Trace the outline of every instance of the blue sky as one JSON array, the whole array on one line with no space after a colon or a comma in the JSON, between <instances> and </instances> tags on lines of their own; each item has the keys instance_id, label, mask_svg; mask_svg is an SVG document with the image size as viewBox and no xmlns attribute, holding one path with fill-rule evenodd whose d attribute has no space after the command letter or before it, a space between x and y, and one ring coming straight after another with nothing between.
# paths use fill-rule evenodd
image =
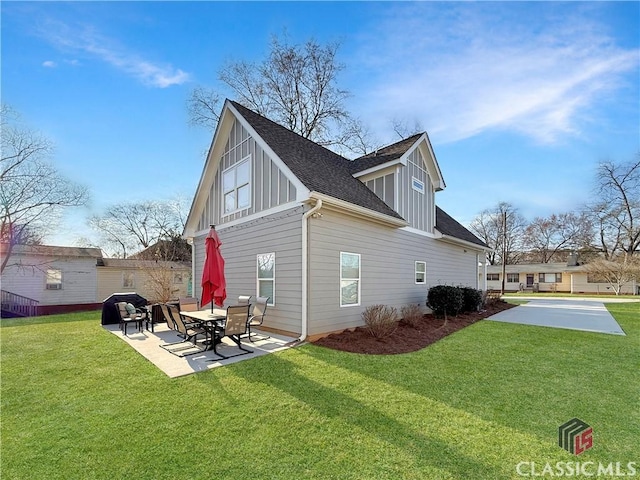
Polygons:
<instances>
[{"instance_id":1,"label":"blue sky","mask_svg":"<svg viewBox=\"0 0 640 480\"><path fill-rule=\"evenodd\" d=\"M640 3L636 2L180 2L5 2L0 4L2 16L2 101L21 113L25 123L43 133L57 145L53 161L64 175L89 187L93 198L89 207L68 214L56 235L47 239L50 244L73 245L79 235L89 236L84 219L116 202L193 197L212 133L189 125L186 102L195 85L217 86L216 73L226 60L261 60L265 55L271 35L286 32L294 43L313 37L321 42L340 41L341 86L352 92L348 109L367 124L381 141L395 141L391 119L419 122L428 132L448 188L435 197L438 204L465 225L481 211L503 201L512 202L528 219L574 210L591 198L595 166L602 160L630 161L640 150Z\"/></svg>"}]
</instances>

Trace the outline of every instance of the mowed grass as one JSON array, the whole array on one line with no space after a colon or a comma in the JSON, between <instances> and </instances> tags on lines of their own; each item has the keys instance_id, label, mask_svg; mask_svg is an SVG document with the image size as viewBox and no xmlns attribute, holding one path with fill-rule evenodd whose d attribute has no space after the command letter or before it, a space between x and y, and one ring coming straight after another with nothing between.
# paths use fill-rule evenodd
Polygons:
<instances>
[{"instance_id":1,"label":"mowed grass","mask_svg":"<svg viewBox=\"0 0 640 480\"><path fill-rule=\"evenodd\" d=\"M534 462L541 468L548 462L626 462L638 460L640 382L637 371L640 354L640 303L607 305L626 333L626 337L481 321L419 352L393 356L369 356L345 353L309 345L172 380L100 325L99 312L6 322L0 330L2 379L1 476L8 479L195 479L493 479L520 478L515 467L520 462ZM594 427L594 447L577 457L557 447L557 427L575 416Z\"/></svg>"}]
</instances>

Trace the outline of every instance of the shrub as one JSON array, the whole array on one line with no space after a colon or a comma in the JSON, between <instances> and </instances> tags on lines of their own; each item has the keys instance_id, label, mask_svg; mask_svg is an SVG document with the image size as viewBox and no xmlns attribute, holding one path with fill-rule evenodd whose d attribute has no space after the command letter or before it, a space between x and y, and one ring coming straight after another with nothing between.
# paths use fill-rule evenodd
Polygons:
<instances>
[{"instance_id":1,"label":"shrub","mask_svg":"<svg viewBox=\"0 0 640 480\"><path fill-rule=\"evenodd\" d=\"M463 302L463 297L462 290L458 287L443 285L439 285L430 288L428 292L427 301L427 306L437 315L444 315L446 320L448 314L455 315L462 310Z\"/></svg>"},{"instance_id":2,"label":"shrub","mask_svg":"<svg viewBox=\"0 0 640 480\"><path fill-rule=\"evenodd\" d=\"M423 314L419 305L415 304L412 304L401 307L401 315L403 322L413 327L417 327L423 318Z\"/></svg>"},{"instance_id":3,"label":"shrub","mask_svg":"<svg viewBox=\"0 0 640 480\"><path fill-rule=\"evenodd\" d=\"M482 306L483 302L483 296L482 291L469 287L462 287L463 301L463 306L462 311L467 312L474 312L478 310Z\"/></svg>"},{"instance_id":4,"label":"shrub","mask_svg":"<svg viewBox=\"0 0 640 480\"><path fill-rule=\"evenodd\" d=\"M370 334L376 338L381 338L389 336L396 330L398 321L397 315L397 311L395 308L383 305L372 305L374 306L367 307L362 314L363 319Z\"/></svg>"}]
</instances>

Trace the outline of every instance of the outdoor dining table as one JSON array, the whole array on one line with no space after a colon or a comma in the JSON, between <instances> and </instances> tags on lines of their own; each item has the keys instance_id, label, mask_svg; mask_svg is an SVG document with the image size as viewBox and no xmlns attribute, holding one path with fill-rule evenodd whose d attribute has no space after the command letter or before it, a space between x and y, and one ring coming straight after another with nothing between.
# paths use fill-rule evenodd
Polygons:
<instances>
[{"instance_id":1,"label":"outdoor dining table","mask_svg":"<svg viewBox=\"0 0 640 480\"><path fill-rule=\"evenodd\" d=\"M207 350L213 349L213 342L217 340L218 344L220 340L216 339L215 332L215 326L226 319L227 313L226 309L216 308L197 311L180 311L180 315L189 318L196 320L202 323L204 328L211 334L211 342Z\"/></svg>"}]
</instances>

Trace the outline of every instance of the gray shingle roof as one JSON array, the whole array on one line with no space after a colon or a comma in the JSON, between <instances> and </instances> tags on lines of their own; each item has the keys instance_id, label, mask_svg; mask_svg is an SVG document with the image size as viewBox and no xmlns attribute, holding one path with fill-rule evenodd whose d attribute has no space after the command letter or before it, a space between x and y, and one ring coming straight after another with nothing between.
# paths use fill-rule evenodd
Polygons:
<instances>
[{"instance_id":1,"label":"gray shingle roof","mask_svg":"<svg viewBox=\"0 0 640 480\"><path fill-rule=\"evenodd\" d=\"M230 102L295 175L309 190L314 191L393 217L401 219L400 215L388 206L360 181L352 176L349 168L351 161L258 114L236 102Z\"/></svg>"},{"instance_id":2,"label":"gray shingle roof","mask_svg":"<svg viewBox=\"0 0 640 480\"><path fill-rule=\"evenodd\" d=\"M234 101L228 100L233 106L287 166L296 177L311 191L315 191L395 218L403 219L398 213L387 205L359 180L353 177L353 173L400 158L423 134L421 133L380 149L375 153L363 156L353 162L264 117ZM440 208L436 206L436 227L441 233L485 247L484 243Z\"/></svg>"},{"instance_id":3,"label":"gray shingle roof","mask_svg":"<svg viewBox=\"0 0 640 480\"><path fill-rule=\"evenodd\" d=\"M436 229L440 231L442 234L457 238L480 246L487 247L487 245L479 239L472 233L440 208L436 206Z\"/></svg>"},{"instance_id":4,"label":"gray shingle roof","mask_svg":"<svg viewBox=\"0 0 640 480\"><path fill-rule=\"evenodd\" d=\"M350 162L350 172L354 174L382 164L396 160L403 156L407 151L424 133L418 133L391 145L381 148L376 151L360 157Z\"/></svg>"}]
</instances>

